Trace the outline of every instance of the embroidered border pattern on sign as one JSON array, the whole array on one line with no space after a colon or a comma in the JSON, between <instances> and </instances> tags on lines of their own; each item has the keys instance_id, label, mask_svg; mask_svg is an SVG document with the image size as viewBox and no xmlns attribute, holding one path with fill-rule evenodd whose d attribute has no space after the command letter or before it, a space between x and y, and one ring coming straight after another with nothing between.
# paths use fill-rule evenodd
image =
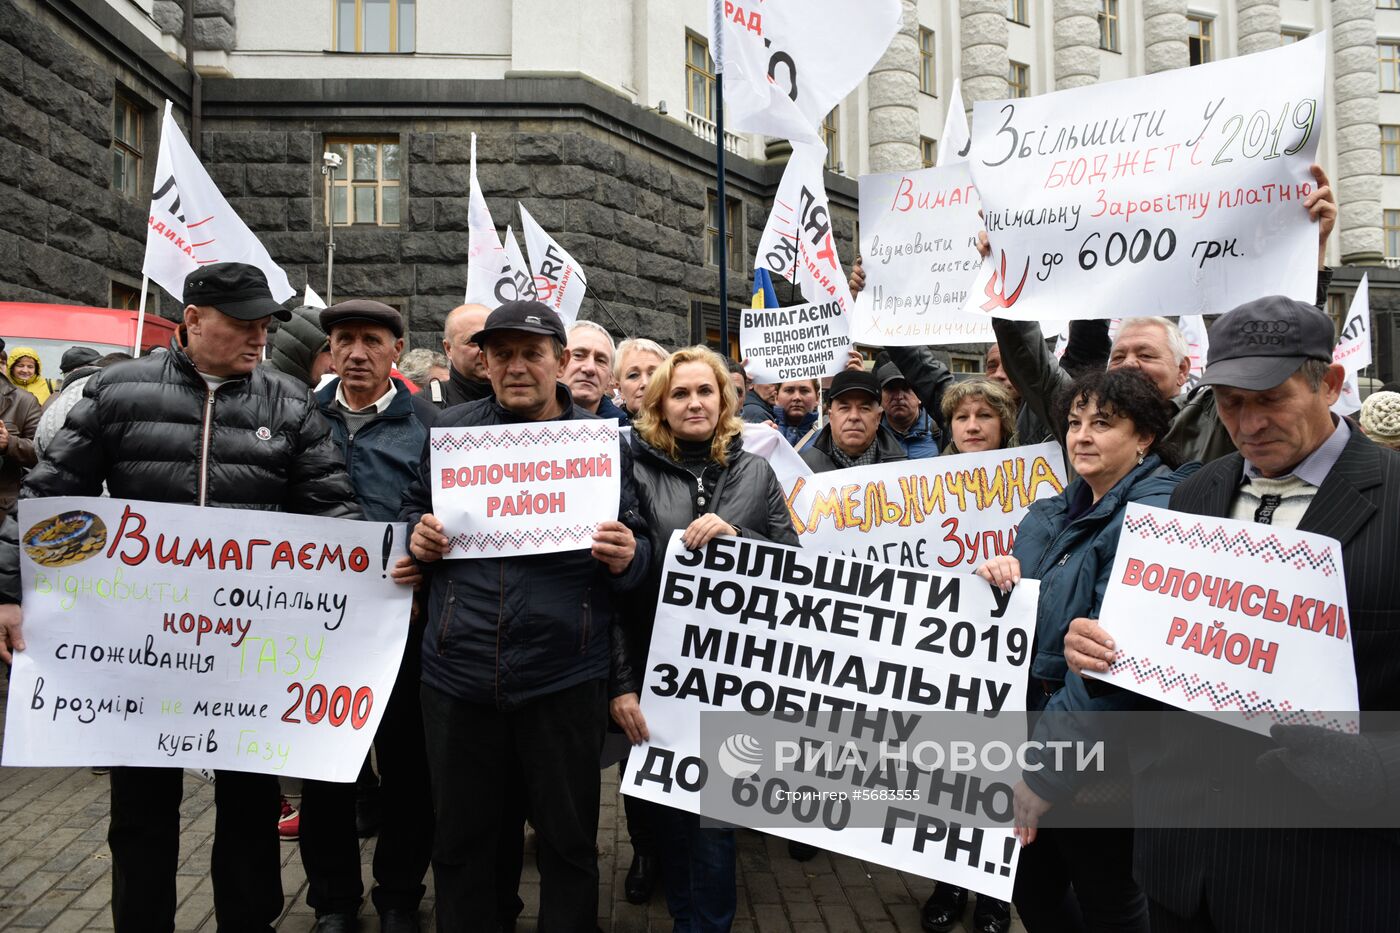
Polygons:
<instances>
[{"instance_id":1,"label":"embroidered border pattern on sign","mask_svg":"<svg viewBox=\"0 0 1400 933\"><path fill-rule=\"evenodd\" d=\"M1315 551L1303 541L1286 550L1275 534L1256 541L1246 530L1230 534L1217 527L1208 532L1198 523L1186 528L1175 518L1160 526L1153 514L1125 518L1125 528L1145 540L1155 538L1165 540L1168 544L1183 543L1194 549L1208 548L1214 553L1227 550L1238 556L1258 557L1268 563L1276 560L1286 564L1291 563L1297 569L1321 570L1324 575L1330 577L1338 572L1330 549Z\"/></svg>"}]
</instances>

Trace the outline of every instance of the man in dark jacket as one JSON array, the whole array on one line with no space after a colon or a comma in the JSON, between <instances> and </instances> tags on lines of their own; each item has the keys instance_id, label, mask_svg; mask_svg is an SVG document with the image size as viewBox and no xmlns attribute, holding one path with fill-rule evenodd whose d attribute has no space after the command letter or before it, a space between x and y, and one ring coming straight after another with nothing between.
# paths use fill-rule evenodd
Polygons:
<instances>
[{"instance_id":1,"label":"man in dark jacket","mask_svg":"<svg viewBox=\"0 0 1400 933\"><path fill-rule=\"evenodd\" d=\"M616 420L621 425L630 425L630 416L612 401L611 394L615 345L608 331L596 322L580 320L568 329L565 367L561 381L568 387L575 405L601 418Z\"/></svg>"},{"instance_id":2,"label":"man in dark jacket","mask_svg":"<svg viewBox=\"0 0 1400 933\"><path fill-rule=\"evenodd\" d=\"M882 424L895 434L909 459L932 458L940 453L943 433L928 411L924 410L920 400L906 377L892 361L880 366L876 373L881 392Z\"/></svg>"},{"instance_id":3,"label":"man in dark jacket","mask_svg":"<svg viewBox=\"0 0 1400 933\"><path fill-rule=\"evenodd\" d=\"M258 367L271 315L287 315L272 298L263 273L254 266L232 262L207 265L186 277L184 320L168 351L101 371L84 386L84 395L22 488L24 497L100 495L104 481L114 497L207 506L358 518L360 513L341 459L307 388L280 374ZM174 928L183 771L168 768L120 767L111 770L112 910L117 933L143 933ZM269 932L283 909L277 824L280 791L273 775L219 770L215 786L217 812L212 867L215 915L220 929ZM23 648L18 607L5 606L0 614L6 645ZM0 559L17 560L7 540Z\"/></svg>"},{"instance_id":4,"label":"man in dark jacket","mask_svg":"<svg viewBox=\"0 0 1400 933\"><path fill-rule=\"evenodd\" d=\"M521 781L539 844L540 928L551 930L594 930L599 896L596 839L600 786L598 763L606 728L609 633L615 595L636 589L647 573L651 550L638 511L628 452L620 449L620 521L600 522L591 550L504 558L479 558L438 562L449 546L442 522L432 512L430 459L426 451L400 516L413 527L410 547L415 557L429 565L428 623L423 642L422 701L436 823L433 863L439 930L496 930L502 925L495 878L498 834L515 830L498 806L509 780ZM474 339L481 348L496 397L443 412L437 428L576 420L594 417L576 406L563 384L565 333L557 314L538 301L511 301L494 310Z\"/></svg>"},{"instance_id":5,"label":"man in dark jacket","mask_svg":"<svg viewBox=\"0 0 1400 933\"><path fill-rule=\"evenodd\" d=\"M875 374L862 370L845 370L834 377L829 390L828 421L810 445L800 451L801 458L816 472L821 472L909 459L894 432L881 423L882 413L879 384Z\"/></svg>"},{"instance_id":6,"label":"man in dark jacket","mask_svg":"<svg viewBox=\"0 0 1400 933\"><path fill-rule=\"evenodd\" d=\"M453 309L448 315L444 324L443 348L450 365L450 375L448 381L433 380L427 385L426 393L433 404L441 408L491 397L491 387L479 349L471 338L482 328L491 309L479 304L464 304Z\"/></svg>"},{"instance_id":7,"label":"man in dark jacket","mask_svg":"<svg viewBox=\"0 0 1400 933\"><path fill-rule=\"evenodd\" d=\"M403 321L398 311L374 300L350 300L321 310L318 322L328 334L337 377L316 393L317 403L328 422L367 520L397 522L404 492L414 480L437 409L389 374L403 346ZM422 626L414 623L409 632L399 672L374 741L379 769L382 816L373 864L375 883L372 895L383 933L414 933L431 851L433 822L418 692ZM309 884L307 901L316 912L318 933L354 931L363 890L356 824L356 784L306 780L303 789L298 841Z\"/></svg>"}]
</instances>

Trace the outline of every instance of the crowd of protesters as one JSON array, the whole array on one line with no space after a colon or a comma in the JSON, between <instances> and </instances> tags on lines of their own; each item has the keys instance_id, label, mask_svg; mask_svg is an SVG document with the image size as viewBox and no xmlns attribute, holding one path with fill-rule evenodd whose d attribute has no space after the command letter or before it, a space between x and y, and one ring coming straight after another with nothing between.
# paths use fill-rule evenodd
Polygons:
<instances>
[{"instance_id":1,"label":"crowd of protesters","mask_svg":"<svg viewBox=\"0 0 1400 933\"><path fill-rule=\"evenodd\" d=\"M643 686L665 545L674 531L693 550L724 534L797 545L783 491L769 462L744 450L744 431L778 431L814 473L1059 441L1074 478L1060 495L1033 503L1009 554L992 557L976 572L1005 591L1024 578L1041 581L1026 708L1034 711L1143 708L1147 702L1120 691L1089 691L1082 676L1112 659L1111 639L1096 623L1126 506L1145 503L1332 534L1343 546L1362 710L1400 708L1400 583L1388 567L1400 544L1400 392L1374 392L1353 421L1330 414L1344 375L1332 360L1333 324L1316 306L1264 295L1217 318L1200 387L1183 394L1190 366L1180 329L1169 318L1128 318L1111 341L1106 321L1076 321L1058 357L1034 323L997 320L983 376L959 380L929 347L888 347L873 364L856 350L834 378L756 385L743 367L702 346L672 350L641 336L621 341L586 319L567 328L544 304L462 305L446 317L441 348L406 349L399 311L370 299L285 311L256 267L219 262L186 279L182 322L169 348L138 359L72 348L51 381L31 348L9 348L0 387L0 620L5 658L24 648L14 516L18 496L94 495L409 523L411 556L393 568L394 581L416 589L409 642L360 783L304 782L296 812L272 775L218 771L212 877L220 930L269 931L282 910L278 835L298 839L319 931L355 930L363 896L358 837L378 826L371 898L386 933L419 930L418 908L432 867L439 931L514 929L527 823L536 835L542 931L592 931L598 918L600 755L610 728L636 745L649 740ZM1039 826L1047 813L1078 807L1078 774L1030 772L1014 791L1017 833L1024 845L1013 900L1028 931L1379 929L1371 919L1400 917L1400 849L1391 836L1350 831L1094 830ZM433 511L428 429L597 418L632 428L622 441L618 519L600 523L588 551L446 561L447 529ZM737 911L735 831L628 797L624 806L633 849L624 896L642 904L660 887L678 931L728 931ZM172 930L182 772L115 766L110 773L114 928L121 933ZM1303 729L1283 739L1228 735L1229 755L1273 759L1272 780L1301 782L1323 799L1394 808L1400 786L1394 735L1316 736ZM1138 789L1165 782L1185 797L1213 793L1198 748L1183 748L1132 776ZM921 909L924 930L943 933L962 923L970 892L941 882ZM1303 206L1319 227L1319 302L1331 277L1320 261L1337 212L1325 178ZM1010 904L977 896L970 925L980 933L1009 930ZM1288 338L1263 346L1241 338L1262 320ZM216 443L200 445L204 420L218 428ZM367 789L378 784L376 814L366 816ZM814 847L792 844L792 858L813 858ZM253 427L279 440L253 444ZM1312 767L1329 755L1345 768ZM850 288L865 285L857 262Z\"/></svg>"}]
</instances>

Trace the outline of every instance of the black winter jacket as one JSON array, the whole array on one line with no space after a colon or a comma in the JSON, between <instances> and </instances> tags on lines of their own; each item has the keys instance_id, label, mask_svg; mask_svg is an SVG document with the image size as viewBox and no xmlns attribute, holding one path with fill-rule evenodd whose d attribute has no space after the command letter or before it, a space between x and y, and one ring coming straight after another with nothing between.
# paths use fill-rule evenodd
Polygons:
<instances>
[{"instance_id":1,"label":"black winter jacket","mask_svg":"<svg viewBox=\"0 0 1400 933\"><path fill-rule=\"evenodd\" d=\"M341 456L307 386L263 367L211 389L184 351L176 335L169 351L104 368L83 386L83 396L24 483L21 497L101 495L104 480L112 497L165 502L355 518L361 515Z\"/></svg>"},{"instance_id":2,"label":"black winter jacket","mask_svg":"<svg viewBox=\"0 0 1400 933\"><path fill-rule=\"evenodd\" d=\"M430 380L424 391L433 405L442 408L493 398L493 389L489 381L477 380L462 375L453 367L449 367L450 377L446 382L439 380Z\"/></svg>"},{"instance_id":3,"label":"black winter jacket","mask_svg":"<svg viewBox=\"0 0 1400 933\"><path fill-rule=\"evenodd\" d=\"M800 456L815 473L820 473L842 469L830 454L833 444L831 425L828 421L811 444L800 451ZM882 422L878 427L874 443L877 449L876 463L882 463L908 460L907 454L897 435Z\"/></svg>"},{"instance_id":4,"label":"black winter jacket","mask_svg":"<svg viewBox=\"0 0 1400 933\"><path fill-rule=\"evenodd\" d=\"M613 627L612 648L613 659L609 696L640 692L653 625L665 551L673 531L682 530L703 513L714 512L739 531L741 536L799 546L781 487L768 461L743 451L741 435L729 445L727 466L711 465L716 475L704 483L714 491L704 497L699 479L672 458L648 444L634 431L632 435L633 468L642 514L651 543L652 564L645 583L628 602L628 611L620 615Z\"/></svg>"},{"instance_id":5,"label":"black winter jacket","mask_svg":"<svg viewBox=\"0 0 1400 933\"><path fill-rule=\"evenodd\" d=\"M440 560L423 566L428 579L427 624L422 643L422 680L425 685L465 702L507 709L590 680L605 680L609 669L608 639L615 595L635 589L645 579L650 559L650 544L640 517L627 444L621 446L619 467L621 483L618 519L630 527L637 539L634 559L623 574L615 576L587 550L513 557ZM446 409L439 416L436 428L523 423L522 419L492 399ZM431 455L425 444L417 479L405 496L400 517L412 527L432 508ZM566 386L555 385L564 413L554 420L594 419L593 415L574 405Z\"/></svg>"}]
</instances>

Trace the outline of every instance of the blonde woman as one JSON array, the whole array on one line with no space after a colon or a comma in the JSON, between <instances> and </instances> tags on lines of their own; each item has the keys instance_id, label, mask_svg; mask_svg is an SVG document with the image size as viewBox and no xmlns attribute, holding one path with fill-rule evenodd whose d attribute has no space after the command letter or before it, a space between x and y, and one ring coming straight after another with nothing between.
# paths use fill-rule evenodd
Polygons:
<instances>
[{"instance_id":1,"label":"blonde woman","mask_svg":"<svg viewBox=\"0 0 1400 933\"><path fill-rule=\"evenodd\" d=\"M942 412L950 440L943 453L949 454L978 452L1016 446L1015 430L1017 405L1011 394L1000 384L990 379L978 378L955 383L947 389L942 400Z\"/></svg>"}]
</instances>

